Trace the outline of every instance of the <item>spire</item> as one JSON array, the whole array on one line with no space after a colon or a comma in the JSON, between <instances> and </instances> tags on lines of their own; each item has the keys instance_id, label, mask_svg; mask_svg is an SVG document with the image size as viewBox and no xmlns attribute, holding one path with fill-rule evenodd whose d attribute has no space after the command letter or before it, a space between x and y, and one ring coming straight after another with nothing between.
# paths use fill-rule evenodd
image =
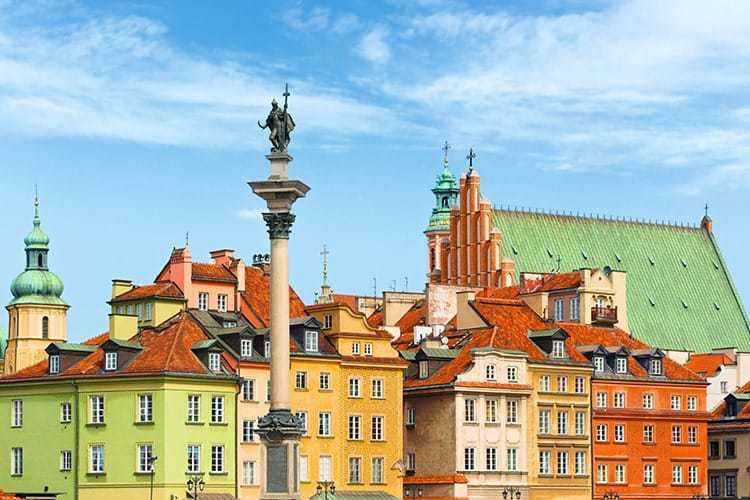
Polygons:
<instances>
[{"instance_id":1,"label":"spire","mask_svg":"<svg viewBox=\"0 0 750 500\"><path fill-rule=\"evenodd\" d=\"M34 201L35 213L33 221L35 227L39 227L41 222L40 220L39 209L39 202L37 186L35 183L35 196Z\"/></svg>"},{"instance_id":2,"label":"spire","mask_svg":"<svg viewBox=\"0 0 750 500\"><path fill-rule=\"evenodd\" d=\"M443 167L442 171L437 177L435 185L431 190L435 197L436 202L431 215L426 232L439 231L446 231L449 227L450 210L457 205L459 189L455 178L448 166L448 153L451 148L446 140L441 149L443 153Z\"/></svg>"},{"instance_id":3,"label":"spire","mask_svg":"<svg viewBox=\"0 0 750 500\"><path fill-rule=\"evenodd\" d=\"M328 250L326 245L324 243L323 248L320 254L321 254L323 258L322 275L323 282L322 283L323 287L328 287L328 255L331 253Z\"/></svg>"},{"instance_id":4,"label":"spire","mask_svg":"<svg viewBox=\"0 0 750 500\"><path fill-rule=\"evenodd\" d=\"M706 203L704 207L704 216L701 221L701 227L708 232L712 234L713 224L712 218L709 215L708 210L709 212L709 205Z\"/></svg>"},{"instance_id":5,"label":"spire","mask_svg":"<svg viewBox=\"0 0 750 500\"><path fill-rule=\"evenodd\" d=\"M48 250L49 238L41 228L41 220L39 210L39 200L37 190L35 185L34 209L33 228L29 234L25 237L24 241L27 251L33 249Z\"/></svg>"}]
</instances>

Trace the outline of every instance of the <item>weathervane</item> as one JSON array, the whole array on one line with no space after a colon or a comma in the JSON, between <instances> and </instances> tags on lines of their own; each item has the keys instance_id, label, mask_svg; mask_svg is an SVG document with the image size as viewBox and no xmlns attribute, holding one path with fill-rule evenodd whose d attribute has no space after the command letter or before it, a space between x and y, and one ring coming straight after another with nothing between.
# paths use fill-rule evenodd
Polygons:
<instances>
[{"instance_id":1,"label":"weathervane","mask_svg":"<svg viewBox=\"0 0 750 500\"><path fill-rule=\"evenodd\" d=\"M466 158L469 160L469 172L473 171L473 161L476 157L476 153L473 150L473 148L470 148L469 152Z\"/></svg>"},{"instance_id":2,"label":"weathervane","mask_svg":"<svg viewBox=\"0 0 750 500\"><path fill-rule=\"evenodd\" d=\"M277 101L273 99L271 104L272 108L264 125L258 120L258 124L261 129L270 129L269 139L272 144L271 152L276 153L282 153L286 152L290 139L290 135L295 127L295 123L292 117L288 112L288 98L290 95L289 88L287 83L283 94L284 98L284 104L283 109L279 108Z\"/></svg>"}]
</instances>

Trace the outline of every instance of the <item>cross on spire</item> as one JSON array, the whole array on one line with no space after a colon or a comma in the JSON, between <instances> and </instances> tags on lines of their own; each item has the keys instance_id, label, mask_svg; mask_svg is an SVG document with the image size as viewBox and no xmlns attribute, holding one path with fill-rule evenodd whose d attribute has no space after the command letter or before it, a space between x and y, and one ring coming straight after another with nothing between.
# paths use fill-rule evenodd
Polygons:
<instances>
[{"instance_id":1,"label":"cross on spire","mask_svg":"<svg viewBox=\"0 0 750 500\"><path fill-rule=\"evenodd\" d=\"M327 283L328 277L328 255L331 253L328 250L326 245L324 243L323 249L320 253L323 258L323 268L322 272L323 282L323 286L327 286L328 282Z\"/></svg>"},{"instance_id":2,"label":"cross on spire","mask_svg":"<svg viewBox=\"0 0 750 500\"><path fill-rule=\"evenodd\" d=\"M708 206L707 202L704 207L705 215L707 218L708 216L709 204Z\"/></svg>"},{"instance_id":3,"label":"cross on spire","mask_svg":"<svg viewBox=\"0 0 750 500\"><path fill-rule=\"evenodd\" d=\"M186 231L185 238L185 247L188 247L189 245L189 231Z\"/></svg>"},{"instance_id":4,"label":"cross on spire","mask_svg":"<svg viewBox=\"0 0 750 500\"><path fill-rule=\"evenodd\" d=\"M473 150L473 148L470 148L469 152L466 158L469 160L469 167L470 171L473 170L473 161L476 157L476 153Z\"/></svg>"},{"instance_id":5,"label":"cross on spire","mask_svg":"<svg viewBox=\"0 0 750 500\"><path fill-rule=\"evenodd\" d=\"M444 165L447 166L448 164L448 153L450 148L451 150L451 147L447 141L446 140L441 150L443 151L444 155Z\"/></svg>"}]
</instances>

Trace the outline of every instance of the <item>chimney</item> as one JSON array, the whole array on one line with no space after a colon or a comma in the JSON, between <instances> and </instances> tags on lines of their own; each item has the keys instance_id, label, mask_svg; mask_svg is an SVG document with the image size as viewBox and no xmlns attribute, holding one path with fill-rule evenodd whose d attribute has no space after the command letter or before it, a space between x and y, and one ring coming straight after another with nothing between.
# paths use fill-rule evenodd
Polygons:
<instances>
[{"instance_id":1,"label":"chimney","mask_svg":"<svg viewBox=\"0 0 750 500\"><path fill-rule=\"evenodd\" d=\"M134 286L131 280L117 279L112 279L112 293L111 298L114 298L127 292L133 289Z\"/></svg>"},{"instance_id":2,"label":"chimney","mask_svg":"<svg viewBox=\"0 0 750 500\"><path fill-rule=\"evenodd\" d=\"M501 288L513 286L515 279L515 264L513 260L506 257L502 259L500 265L500 283L499 285Z\"/></svg>"},{"instance_id":3,"label":"chimney","mask_svg":"<svg viewBox=\"0 0 750 500\"><path fill-rule=\"evenodd\" d=\"M116 314L113 313L109 315L109 338L112 339L123 340L127 341L137 334L138 330L138 320L136 315Z\"/></svg>"},{"instance_id":4,"label":"chimney","mask_svg":"<svg viewBox=\"0 0 750 500\"><path fill-rule=\"evenodd\" d=\"M169 266L169 280L176 284L182 290L184 295L190 303L192 296L192 259L190 251L188 247L174 249L170 257Z\"/></svg>"},{"instance_id":5,"label":"chimney","mask_svg":"<svg viewBox=\"0 0 750 500\"><path fill-rule=\"evenodd\" d=\"M219 250L210 251L210 255L215 265L223 265L229 267L233 261L234 250L228 249L219 249Z\"/></svg>"},{"instance_id":6,"label":"chimney","mask_svg":"<svg viewBox=\"0 0 750 500\"><path fill-rule=\"evenodd\" d=\"M488 326L470 304L476 300L476 292L472 290L456 292L457 302L456 329L460 330L484 327Z\"/></svg>"}]
</instances>

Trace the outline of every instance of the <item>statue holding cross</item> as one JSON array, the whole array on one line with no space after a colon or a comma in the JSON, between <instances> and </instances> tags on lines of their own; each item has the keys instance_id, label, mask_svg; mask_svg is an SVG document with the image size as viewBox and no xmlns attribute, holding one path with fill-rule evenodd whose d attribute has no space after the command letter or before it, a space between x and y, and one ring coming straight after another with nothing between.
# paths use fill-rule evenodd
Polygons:
<instances>
[{"instance_id":1,"label":"statue holding cross","mask_svg":"<svg viewBox=\"0 0 750 500\"><path fill-rule=\"evenodd\" d=\"M264 126L259 120L258 124L261 129L270 129L269 139L272 144L271 152L286 152L290 139L290 135L295 127L295 123L292 117L288 112L288 98L290 94L287 83L283 94L284 98L284 104L283 109L279 108L277 101L273 99L271 104L272 108L268 116Z\"/></svg>"}]
</instances>

